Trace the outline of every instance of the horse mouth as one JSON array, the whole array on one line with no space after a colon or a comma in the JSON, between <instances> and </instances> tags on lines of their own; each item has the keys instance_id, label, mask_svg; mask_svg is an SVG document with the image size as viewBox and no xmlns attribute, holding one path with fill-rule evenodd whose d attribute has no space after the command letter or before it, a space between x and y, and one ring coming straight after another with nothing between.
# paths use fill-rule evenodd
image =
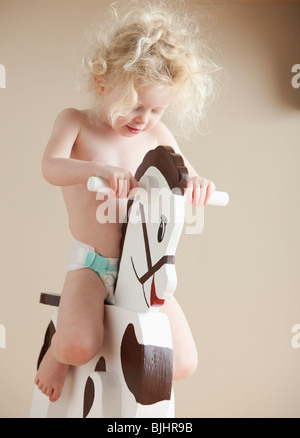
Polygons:
<instances>
[{"instance_id":1,"label":"horse mouth","mask_svg":"<svg viewBox=\"0 0 300 438\"><path fill-rule=\"evenodd\" d=\"M154 278L154 274L153 276L151 285L151 289L150 304L152 306L161 306L163 305L165 301L164 299L160 299L156 294L155 283Z\"/></svg>"},{"instance_id":2,"label":"horse mouth","mask_svg":"<svg viewBox=\"0 0 300 438\"><path fill-rule=\"evenodd\" d=\"M154 277L154 273L153 273L151 285L150 300L150 305L146 297L145 291L144 289L144 285L145 281L149 278L145 278L147 276L143 276L141 279L137 274L133 260L131 256L131 261L134 272L139 282L141 283L143 291L145 301L147 305L147 307L152 307L152 306L156 307L161 306L164 304L165 300L161 299L157 296L156 291ZM143 277L144 279L142 282Z\"/></svg>"}]
</instances>

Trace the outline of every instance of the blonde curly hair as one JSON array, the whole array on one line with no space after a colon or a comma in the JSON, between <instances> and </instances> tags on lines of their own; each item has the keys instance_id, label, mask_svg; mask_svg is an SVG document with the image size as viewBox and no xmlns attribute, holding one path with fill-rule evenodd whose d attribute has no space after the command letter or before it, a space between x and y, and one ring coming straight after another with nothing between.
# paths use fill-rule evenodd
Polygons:
<instances>
[{"instance_id":1,"label":"blonde curly hair","mask_svg":"<svg viewBox=\"0 0 300 438\"><path fill-rule=\"evenodd\" d=\"M214 82L213 73L218 70L216 66L208 57L205 45L201 39L199 27L196 21L187 12L183 1L151 0L127 0L115 2L111 5L110 13L107 19L94 26L92 39L89 50L83 58L83 64L87 73L87 85L94 98L93 107L96 112L101 104L96 89L96 84L103 81L112 89L118 89L123 90L118 103L112 108L111 117L113 124L119 116L127 115L138 103L138 89L151 86L157 87L170 86L175 87L176 92L168 110L176 120L177 129L185 136L190 130L199 128L199 120L203 119L206 107L214 95Z\"/></svg>"}]
</instances>

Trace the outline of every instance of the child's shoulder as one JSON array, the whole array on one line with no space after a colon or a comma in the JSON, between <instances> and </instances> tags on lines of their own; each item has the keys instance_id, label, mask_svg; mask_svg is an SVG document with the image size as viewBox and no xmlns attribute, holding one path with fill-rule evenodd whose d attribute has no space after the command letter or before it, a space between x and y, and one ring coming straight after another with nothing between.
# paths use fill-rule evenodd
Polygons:
<instances>
[{"instance_id":1,"label":"child's shoulder","mask_svg":"<svg viewBox=\"0 0 300 438\"><path fill-rule=\"evenodd\" d=\"M88 118L87 110L80 110L73 108L65 108L59 112L56 118L56 120L62 120L72 122L82 122Z\"/></svg>"},{"instance_id":2,"label":"child's shoulder","mask_svg":"<svg viewBox=\"0 0 300 438\"><path fill-rule=\"evenodd\" d=\"M61 110L56 117L54 124L54 130L55 128L61 131L68 131L70 130L79 132L84 125L86 126L89 122L89 114L88 110L80 110L73 108L66 108Z\"/></svg>"},{"instance_id":3,"label":"child's shoulder","mask_svg":"<svg viewBox=\"0 0 300 438\"><path fill-rule=\"evenodd\" d=\"M157 140L158 144L171 146L174 148L177 144L175 138L169 129L164 123L160 121L156 126L155 129L155 133Z\"/></svg>"}]
</instances>

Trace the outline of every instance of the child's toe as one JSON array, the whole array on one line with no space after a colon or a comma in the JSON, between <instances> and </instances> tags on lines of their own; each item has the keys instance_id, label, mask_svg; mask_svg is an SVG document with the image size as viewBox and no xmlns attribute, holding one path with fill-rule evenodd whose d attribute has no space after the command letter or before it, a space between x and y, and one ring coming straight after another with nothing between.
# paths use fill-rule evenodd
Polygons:
<instances>
[{"instance_id":1,"label":"child's toe","mask_svg":"<svg viewBox=\"0 0 300 438\"><path fill-rule=\"evenodd\" d=\"M61 388L54 388L52 393L49 398L50 401L53 402L57 401L59 398L61 394Z\"/></svg>"}]
</instances>

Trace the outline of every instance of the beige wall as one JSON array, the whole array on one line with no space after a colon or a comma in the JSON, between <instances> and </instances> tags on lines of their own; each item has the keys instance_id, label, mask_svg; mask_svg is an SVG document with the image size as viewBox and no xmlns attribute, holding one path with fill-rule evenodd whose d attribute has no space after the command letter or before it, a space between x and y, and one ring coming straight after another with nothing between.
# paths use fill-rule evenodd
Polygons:
<instances>
[{"instance_id":1,"label":"beige wall","mask_svg":"<svg viewBox=\"0 0 300 438\"><path fill-rule=\"evenodd\" d=\"M210 114L210 126L205 135L193 138L192 142L180 140L182 149L201 174L212 179L220 189L230 193L230 205L225 208L207 207L205 213L205 229L202 235L183 235L177 253L178 288L176 295L184 309L194 333L199 352L199 367L194 376L185 381L175 383L177 417L300 416L300 350L292 347L292 326L300 323L300 241L299 150L300 90L291 86L292 66L300 63L300 5L285 4L217 3L192 1L193 7L203 13L207 36L219 62L226 66L227 84ZM55 116L63 107L82 107L84 101L75 89L72 53L79 44L84 31L95 21L109 1L95 0L0 0L0 63L6 68L6 89L0 88L1 198L1 262L0 323L6 327L6 349L0 349L0 417L27 417L30 408L36 359L52 309L38 304L40 291L60 293L64 276L64 270L70 239L60 189L49 186L41 178L40 161Z\"/></svg>"}]
</instances>

